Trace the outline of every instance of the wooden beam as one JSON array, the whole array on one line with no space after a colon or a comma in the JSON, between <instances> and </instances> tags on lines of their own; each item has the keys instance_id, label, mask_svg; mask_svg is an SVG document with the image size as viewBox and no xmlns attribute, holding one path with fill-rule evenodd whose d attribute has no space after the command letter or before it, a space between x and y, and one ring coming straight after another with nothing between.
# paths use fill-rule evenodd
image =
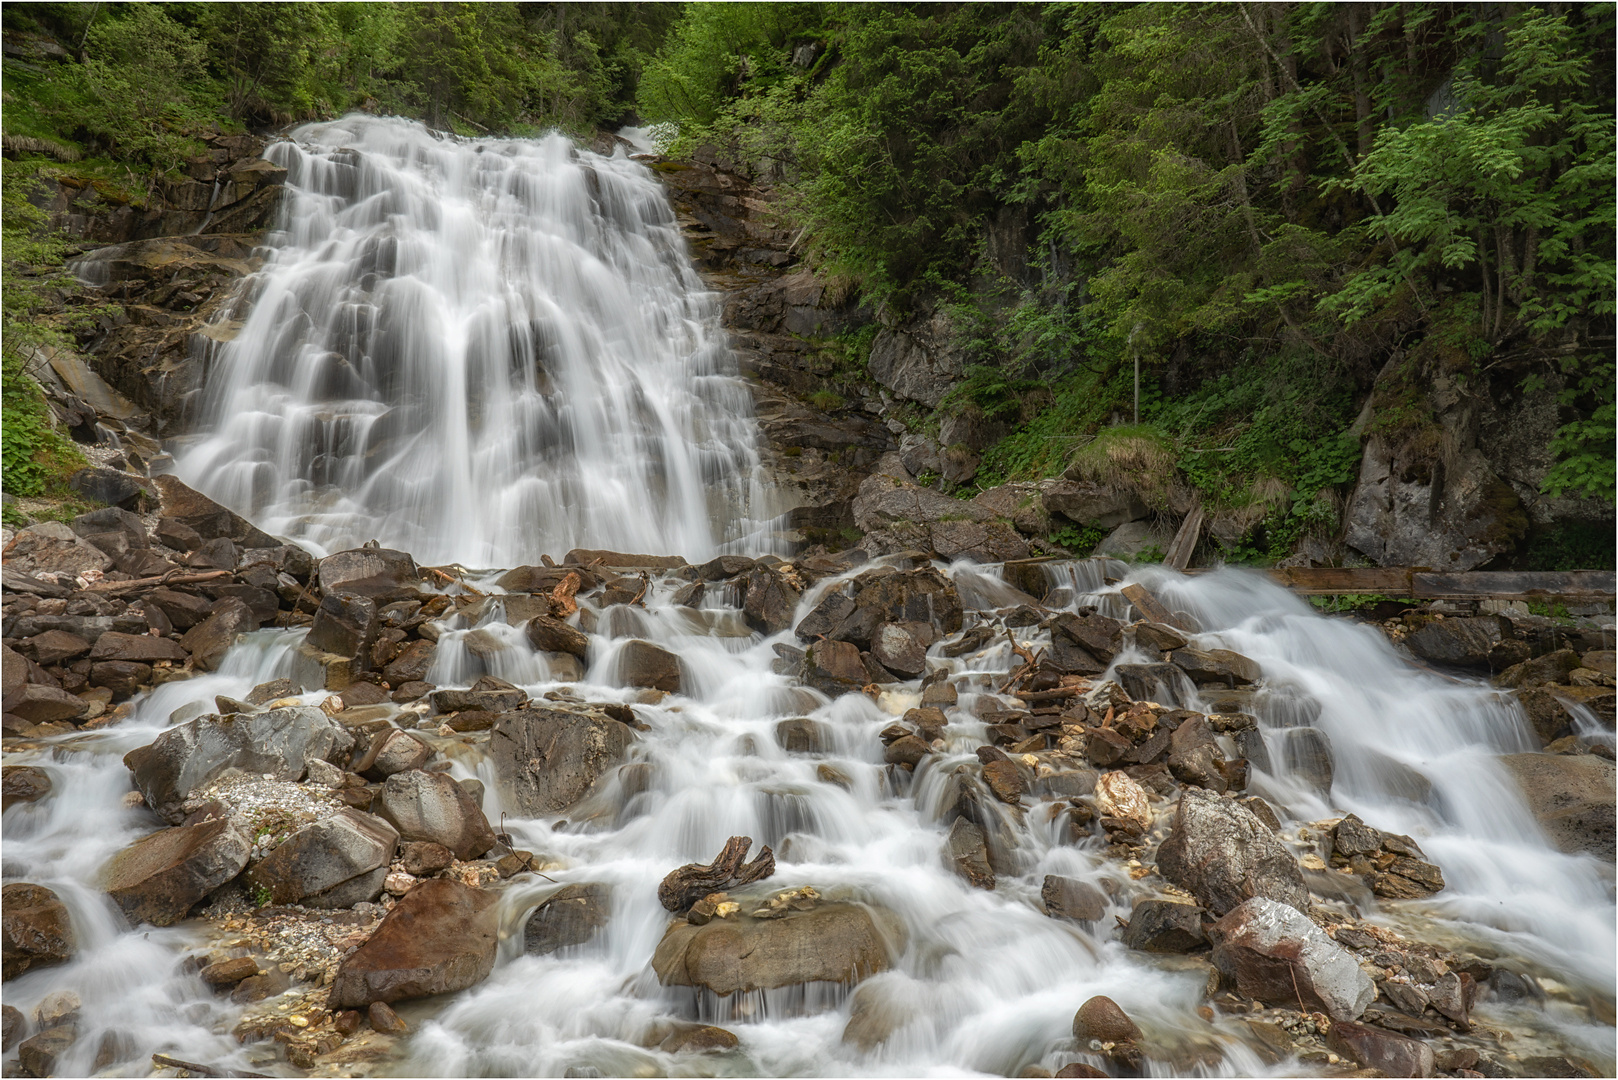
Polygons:
<instances>
[{"instance_id":1,"label":"wooden beam","mask_svg":"<svg viewBox=\"0 0 1618 1080\"><path fill-rule=\"evenodd\" d=\"M1175 570L1184 571L1188 566L1200 537L1205 517L1203 507L1199 501L1183 521L1170 544L1164 563Z\"/></svg>"},{"instance_id":2,"label":"wooden beam","mask_svg":"<svg viewBox=\"0 0 1618 1080\"><path fill-rule=\"evenodd\" d=\"M1382 594L1401 598L1411 596L1411 571L1407 568L1277 568L1267 571L1273 579L1292 590L1304 595L1329 595L1351 593Z\"/></svg>"},{"instance_id":3,"label":"wooden beam","mask_svg":"<svg viewBox=\"0 0 1618 1080\"><path fill-rule=\"evenodd\" d=\"M1121 587L1120 591L1125 598L1129 600L1144 617L1151 621L1161 623L1182 630L1189 630L1151 593L1138 583L1132 583Z\"/></svg>"},{"instance_id":4,"label":"wooden beam","mask_svg":"<svg viewBox=\"0 0 1618 1080\"><path fill-rule=\"evenodd\" d=\"M1611 599L1615 594L1615 574L1611 571L1527 572L1498 571L1473 571L1460 573L1413 572L1411 596L1426 599L1465 599L1488 598L1507 599L1576 598Z\"/></svg>"}]
</instances>

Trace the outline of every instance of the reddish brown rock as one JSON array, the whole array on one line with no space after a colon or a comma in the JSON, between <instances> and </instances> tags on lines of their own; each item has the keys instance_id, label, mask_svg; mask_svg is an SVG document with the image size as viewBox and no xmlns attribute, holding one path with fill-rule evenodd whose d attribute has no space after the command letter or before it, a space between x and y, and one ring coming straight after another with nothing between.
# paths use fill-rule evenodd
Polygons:
<instances>
[{"instance_id":1,"label":"reddish brown rock","mask_svg":"<svg viewBox=\"0 0 1618 1080\"><path fill-rule=\"evenodd\" d=\"M1376 1027L1347 1021L1338 1021L1333 1024L1326 1043L1331 1049L1367 1068L1375 1069L1389 1077L1432 1077L1436 1075L1433 1050L1426 1043Z\"/></svg>"},{"instance_id":2,"label":"reddish brown rock","mask_svg":"<svg viewBox=\"0 0 1618 1080\"><path fill-rule=\"evenodd\" d=\"M29 883L15 882L0 887L0 965L4 965L0 977L8 980L34 968L61 963L72 957L76 946L67 909L50 889Z\"/></svg>"},{"instance_id":3,"label":"reddish brown rock","mask_svg":"<svg viewBox=\"0 0 1618 1080\"><path fill-rule=\"evenodd\" d=\"M498 895L438 877L424 882L405 895L383 921L373 936L343 963L330 990L330 1006L335 1009L368 1007L373 1002L390 1002L461 990L481 982L493 968L498 940Z\"/></svg>"},{"instance_id":4,"label":"reddish brown rock","mask_svg":"<svg viewBox=\"0 0 1618 1080\"><path fill-rule=\"evenodd\" d=\"M250 839L228 819L216 818L198 824L165 829L145 837L112 857L102 872L104 888L132 923L149 923L156 926L172 926L209 892L235 877L245 867L251 845Z\"/></svg>"}]
</instances>

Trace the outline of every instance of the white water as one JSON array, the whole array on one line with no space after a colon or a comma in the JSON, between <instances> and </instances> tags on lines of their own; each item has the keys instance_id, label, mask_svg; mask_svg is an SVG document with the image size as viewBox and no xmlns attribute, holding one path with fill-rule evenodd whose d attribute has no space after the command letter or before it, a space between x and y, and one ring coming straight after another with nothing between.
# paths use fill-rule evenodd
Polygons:
<instances>
[{"instance_id":1,"label":"white water","mask_svg":"<svg viewBox=\"0 0 1618 1080\"><path fill-rule=\"evenodd\" d=\"M266 155L289 170L280 226L270 234L268 259L223 318L244 320L238 333L211 355L200 437L176 457L180 477L271 531L325 552L377 539L430 563L512 566L585 545L629 551L678 551L695 560L755 534L775 513L759 469L750 396L732 373L714 302L689 266L673 213L651 170L623 156L599 157L556 135L542 140L464 140L442 137L408 121L357 116L301 127Z\"/></svg>"},{"instance_id":2,"label":"white water","mask_svg":"<svg viewBox=\"0 0 1618 1080\"><path fill-rule=\"evenodd\" d=\"M1104 856L1099 841L1065 844L1039 805L1003 825L1019 864L991 894L967 887L942 861L950 775L986 738L969 712L975 672L1004 676L1010 653L1003 641L947 665L964 691L946 748L909 777L882 769L879 730L918 699L915 685L830 701L771 672L774 639L751 634L717 598L697 614L672 606L667 580L637 609L602 612L579 697L627 701L615 657L628 634L659 642L681 655L687 692L637 711L649 725L630 753L652 770L646 791L626 792L621 776L563 817L504 820L522 845L560 864L553 883L525 876L505 890L510 937L490 979L460 996L400 1006L415 1032L383 1072L450 1075L1014 1075L1030 1064L1102 1063L1070 1037L1073 1010L1095 993L1114 997L1147 1031L1154 1074L1289 1075L1316 1069L1295 1061L1264 1067L1234 1017L1198 1018L1203 976L1122 948L1111 925L1150 890ZM708 302L692 290L662 196L638 164L571 155L563 142L448 144L396 121L352 121L310 129L276 151L301 185L287 234L258 282L244 332L215 361L215 415L232 418L182 458L183 475L276 530L327 548L374 536L430 559L509 564L581 544L700 556L754 531L758 502L749 415L729 380L688 371L694 352L664 346L648 328L665 316L701 352L703 372L723 369ZM1299 824L1353 810L1375 827L1412 834L1444 871L1450 887L1427 903L1363 907L1367 918L1432 928L1452 947L1476 949L1567 987L1544 1011L1480 1007L1486 1022L1555 1036L1543 1046L1519 1033L1519 1054L1576 1048L1611 1069L1613 1032L1576 1004L1588 994L1612 1001L1615 944L1612 865L1554 852L1493 756L1529 747L1522 719L1485 688L1410 668L1374 630L1323 617L1262 578L1231 572L1189 579L1146 568L1135 575L1206 628L1198 643L1237 649L1262 663L1268 684L1257 706L1275 762L1287 727L1306 720L1331 737L1337 778L1325 793L1281 765L1252 779L1296 833ZM164 686L140 702L135 721L7 756L44 765L58 786L49 801L5 812L5 877L53 887L70 907L82 941L78 958L7 983L5 1001L27 1012L51 989L74 989L86 999L80 1040L61 1072L87 1073L104 1031L128 1039L109 1074L147 1075L151 1052L269 1072L263 1045L241 1049L228 1034L239 1012L180 969L180 957L201 940L196 928L128 930L95 885L104 858L159 823L119 802L131 785L120 755L153 739L176 708L291 673L295 633L263 631L235 648L219 674ZM895 911L908 933L894 967L857 990L901 1018L892 1037L868 1054L841 1039L854 1004L840 987L727 1001L660 988L648 962L669 918L656 899L656 883L677 864L707 860L738 833L776 848L775 889L805 885ZM545 307L554 326L571 326L579 351L558 353L569 389L550 398L467 344L500 340L486 328L567 288L576 301ZM536 900L573 881L613 884L613 920L596 942L548 958L521 956L521 919ZM556 689L544 661L491 613L483 628L505 647L482 661L461 644L471 625L448 624L434 679L465 686L487 669L537 694ZM346 367L320 359L335 330L364 310L386 325L427 327L415 343ZM1117 892L1095 928L1048 919L1036 907L1042 877L1055 872ZM722 1056L674 1055L655 1049L660 1022L698 1018L726 1025L742 1045ZM582 160L637 210L615 218L622 236L537 234L584 227ZM376 418L395 406L418 418L392 463L372 470L353 449ZM1124 615L1123 600L1089 563L1055 569L1072 601ZM776 721L803 715L821 722L831 741L823 755L787 755L774 738ZM523 441L512 428L473 421L492 415L565 418L572 442ZM346 167L337 143L364 144L364 200L319 193ZM353 269L391 236L411 273L368 282ZM994 568L950 567L965 596L1007 603ZM549 269L512 283L491 251L547 250ZM652 419L614 425L638 378ZM315 383L334 369L364 383L339 402ZM458 775L492 776L478 757L445 740ZM313 431L336 450L319 464L296 452ZM819 779L817 765L835 765L854 781L849 792ZM680 478L710 463L721 495ZM503 807L491 783L484 810L496 822ZM800 617L836 582L804 597Z\"/></svg>"}]
</instances>

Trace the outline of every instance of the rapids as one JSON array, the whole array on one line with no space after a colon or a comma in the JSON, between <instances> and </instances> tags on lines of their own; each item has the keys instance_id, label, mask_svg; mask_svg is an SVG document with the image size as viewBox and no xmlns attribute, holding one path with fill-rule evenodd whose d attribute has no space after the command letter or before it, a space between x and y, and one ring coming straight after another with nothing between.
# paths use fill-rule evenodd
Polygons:
<instances>
[{"instance_id":1,"label":"rapids","mask_svg":"<svg viewBox=\"0 0 1618 1080\"><path fill-rule=\"evenodd\" d=\"M943 861L949 774L987 740L969 705L1014 663L1004 641L952 661L931 650L962 691L945 747L910 774L883 768L879 731L920 699L916 682L832 700L773 671L774 646L795 636L753 634L720 588L695 612L672 603L678 579L655 581L643 612L623 605L596 615L585 679L563 685L494 608L478 655L464 645L475 626L455 616L443 624L432 682L465 687L487 670L524 687L597 701L640 701L618 676L617 654L627 636L657 642L681 657L684 692L635 709L648 726L629 751L639 783L624 770L564 816L513 818L481 753L426 726L419 733L453 760L452 775L485 780L484 813L548 862L547 877L520 875L504 892L506 938L493 975L462 994L398 1006L413 1032L375 1072L399 1075L1004 1075L1101 1059L1069 1034L1075 1008L1096 993L1113 997L1148 1034L1152 1075L1319 1074L1323 1063L1261 1060L1240 1016L1199 1017L1206 977L1184 961L1126 950L1114 930L1140 889L1098 839L1072 845L1039 810L1003 814L1018 860L993 893L970 888ZM685 265L671 210L645 166L573 150L565 140L456 142L401 121L355 118L302 128L270 154L288 168L292 195L268 262L244 289L237 337L210 359L209 430L178 455L180 475L267 528L324 552L376 537L426 560L503 567L578 545L705 557L725 546L758 554L769 546L770 495L760 476L746 389L730 377L715 306ZM1196 645L1236 649L1262 664L1267 682L1254 701L1270 760L1250 786L1275 805L1296 851L1300 826L1352 811L1379 828L1411 834L1443 869L1450 887L1429 901L1385 905L1350 897L1364 918L1537 975L1549 997L1527 1006L1482 1002L1474 1016L1514 1033L1516 1054L1577 1051L1612 1069L1614 1028L1591 1018L1591 1000L1611 1014L1616 952L1613 865L1552 849L1494 756L1533 747L1521 712L1485 685L1415 669L1374 628L1325 617L1258 574L1228 570L1188 578L1157 568L1086 561L1049 565L1068 607L1126 613L1118 585L1137 580L1201 623ZM177 708L297 673L298 630L247 634L216 673L164 685L137 700L133 719L100 731L55 737L6 758L48 769L57 794L4 812L4 876L53 888L69 907L81 938L76 959L7 982L6 1002L26 1012L58 988L84 997L79 1039L60 1071L88 1074L102 1045L115 1047L107 1075L148 1075L153 1051L240 1069L292 1074L265 1044L239 1046L230 1033L242 1009L208 991L182 958L217 941L199 921L131 931L96 885L101 862L158 822L143 806L129 808L123 754L154 739ZM672 867L710 859L732 834L775 848L774 891L805 885L896 912L908 934L894 968L860 984L720 997L660 986L648 962L668 922L655 889ZM597 941L546 957L522 955L522 920L536 901L568 883L612 884L612 919ZM1095 925L1048 919L1037 906L1046 873L1080 878L1113 898ZM648 1033L679 1019L724 1024L741 1045L722 1055L665 1054ZM940 565L981 619L1009 595L996 566ZM1290 732L1305 725L1329 738L1336 770L1326 791L1289 754ZM830 744L814 756L784 751L774 726L796 716L821 722ZM842 1037L855 1010L891 1017L892 1035L868 1052ZM794 624L840 579L832 577L804 594ZM822 765L847 775L848 789L823 780ZM1024 627L1016 635L1037 647L1048 635ZM492 573L467 580L495 594Z\"/></svg>"}]
</instances>

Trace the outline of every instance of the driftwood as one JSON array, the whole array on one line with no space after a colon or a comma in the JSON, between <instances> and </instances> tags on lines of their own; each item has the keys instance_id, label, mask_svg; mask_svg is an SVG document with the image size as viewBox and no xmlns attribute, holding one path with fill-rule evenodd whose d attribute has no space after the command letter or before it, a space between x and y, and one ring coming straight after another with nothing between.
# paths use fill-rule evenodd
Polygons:
<instances>
[{"instance_id":1,"label":"driftwood","mask_svg":"<svg viewBox=\"0 0 1618 1080\"><path fill-rule=\"evenodd\" d=\"M1044 655L1043 650L1037 654L1018 644L1009 628L1003 628L1014 655L1022 659L1024 663L1012 672L1000 690L1004 694L1014 685L1037 670L1040 656Z\"/></svg>"},{"instance_id":2,"label":"driftwood","mask_svg":"<svg viewBox=\"0 0 1618 1080\"><path fill-rule=\"evenodd\" d=\"M1167 625L1183 631L1191 630L1153 595L1140 584L1130 584L1121 587L1120 591L1144 617L1151 621Z\"/></svg>"},{"instance_id":3,"label":"driftwood","mask_svg":"<svg viewBox=\"0 0 1618 1080\"><path fill-rule=\"evenodd\" d=\"M233 571L219 570L200 573L184 573L178 568L162 575L123 581L107 581L92 583L80 591L94 593L100 595L113 595L124 592L171 584L193 584L231 577Z\"/></svg>"},{"instance_id":4,"label":"driftwood","mask_svg":"<svg viewBox=\"0 0 1618 1080\"><path fill-rule=\"evenodd\" d=\"M548 597L552 616L559 618L565 618L575 613L578 609L574 596L582 584L578 573L570 571L552 590Z\"/></svg>"},{"instance_id":5,"label":"driftwood","mask_svg":"<svg viewBox=\"0 0 1618 1080\"><path fill-rule=\"evenodd\" d=\"M156 1052L152 1057L153 1064L159 1068L182 1070L197 1076L208 1077L236 1077L259 1078L269 1076L265 1074L243 1070L225 1069L189 1062Z\"/></svg>"},{"instance_id":6,"label":"driftwood","mask_svg":"<svg viewBox=\"0 0 1618 1080\"><path fill-rule=\"evenodd\" d=\"M674 912L684 912L709 893L724 891L772 876L775 869L774 854L767 845L762 848L757 858L750 863L743 863L752 843L751 837L731 837L715 860L708 865L688 864L669 873L659 886L658 897L664 908Z\"/></svg>"},{"instance_id":7,"label":"driftwood","mask_svg":"<svg viewBox=\"0 0 1618 1080\"><path fill-rule=\"evenodd\" d=\"M1016 690L1012 694L1021 700L1032 704L1069 699L1079 697L1088 692L1088 687L1073 686L1053 688L1049 690L1035 691Z\"/></svg>"}]
</instances>

